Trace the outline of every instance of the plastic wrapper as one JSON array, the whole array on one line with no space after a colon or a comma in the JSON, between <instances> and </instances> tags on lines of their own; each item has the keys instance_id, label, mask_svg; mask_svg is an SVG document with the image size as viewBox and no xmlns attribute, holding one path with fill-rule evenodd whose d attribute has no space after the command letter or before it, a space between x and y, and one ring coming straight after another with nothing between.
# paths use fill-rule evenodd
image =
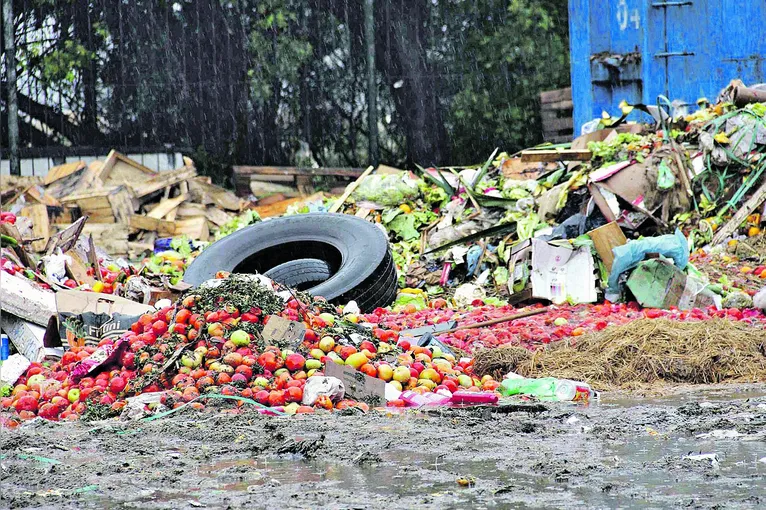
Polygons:
<instances>
[{"instance_id":1,"label":"plastic wrapper","mask_svg":"<svg viewBox=\"0 0 766 510\"><path fill-rule=\"evenodd\" d=\"M401 393L399 397L402 400L409 406L413 407L430 406L439 406L444 405L450 402L450 396L442 395L438 393L423 393L423 394L408 390Z\"/></svg>"},{"instance_id":2,"label":"plastic wrapper","mask_svg":"<svg viewBox=\"0 0 766 510\"><path fill-rule=\"evenodd\" d=\"M655 253L673 259L675 265L681 270L685 269L689 259L689 246L686 238L678 228L675 233L656 237L650 237L630 242L624 245L613 248L614 259L609 279L609 293L618 293L618 279L621 274L636 267L649 253Z\"/></svg>"},{"instance_id":3,"label":"plastic wrapper","mask_svg":"<svg viewBox=\"0 0 766 510\"><path fill-rule=\"evenodd\" d=\"M456 305L461 308L464 308L470 305L474 300L483 300L486 296L484 289L476 285L468 283L466 283L459 286L455 291L454 298Z\"/></svg>"},{"instance_id":4,"label":"plastic wrapper","mask_svg":"<svg viewBox=\"0 0 766 510\"><path fill-rule=\"evenodd\" d=\"M117 360L127 343L121 340L112 344L108 343L99 347L87 358L78 363L72 371L70 376L73 381L77 383L88 374L102 366Z\"/></svg>"},{"instance_id":5,"label":"plastic wrapper","mask_svg":"<svg viewBox=\"0 0 766 510\"><path fill-rule=\"evenodd\" d=\"M345 395L345 387L342 381L335 377L315 377L307 379L304 390L302 405L312 406L320 395L328 396L331 400L336 401L341 400Z\"/></svg>"},{"instance_id":6,"label":"plastic wrapper","mask_svg":"<svg viewBox=\"0 0 766 510\"><path fill-rule=\"evenodd\" d=\"M66 263L72 259L65 255L50 255L42 258L46 276L60 284L61 284L68 279L66 272Z\"/></svg>"},{"instance_id":7,"label":"plastic wrapper","mask_svg":"<svg viewBox=\"0 0 766 510\"><path fill-rule=\"evenodd\" d=\"M419 192L417 180L411 179L406 173L399 175L375 175L369 176L363 180L359 187L355 190L352 196L357 202L370 202L385 207L396 207L408 201L417 199Z\"/></svg>"}]
</instances>

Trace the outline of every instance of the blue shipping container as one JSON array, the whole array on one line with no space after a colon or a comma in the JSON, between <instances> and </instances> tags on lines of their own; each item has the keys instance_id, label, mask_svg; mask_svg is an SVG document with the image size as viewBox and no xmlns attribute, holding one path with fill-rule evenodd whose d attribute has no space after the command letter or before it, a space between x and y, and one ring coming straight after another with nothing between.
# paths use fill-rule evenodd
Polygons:
<instances>
[{"instance_id":1,"label":"blue shipping container","mask_svg":"<svg viewBox=\"0 0 766 510\"><path fill-rule=\"evenodd\" d=\"M701 96L713 100L732 79L740 78L747 86L764 82L764 60L766 56L766 38L763 27L766 20L766 0L692 0L670 1L648 0L569 0L572 96L574 105L575 135L579 135L582 124L600 116L603 110L617 116L619 102L656 104L658 94L693 105Z\"/></svg>"}]
</instances>

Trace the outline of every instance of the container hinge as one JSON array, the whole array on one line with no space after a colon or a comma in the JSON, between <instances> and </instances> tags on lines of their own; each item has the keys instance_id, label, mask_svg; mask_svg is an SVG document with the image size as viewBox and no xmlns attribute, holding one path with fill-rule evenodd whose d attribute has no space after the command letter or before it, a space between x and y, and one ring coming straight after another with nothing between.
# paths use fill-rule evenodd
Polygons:
<instances>
[{"instance_id":1,"label":"container hinge","mask_svg":"<svg viewBox=\"0 0 766 510\"><path fill-rule=\"evenodd\" d=\"M687 0L685 1L679 1L657 2L650 5L654 8L677 7L689 5L693 5L693 1Z\"/></svg>"},{"instance_id":2,"label":"container hinge","mask_svg":"<svg viewBox=\"0 0 766 510\"><path fill-rule=\"evenodd\" d=\"M693 52L689 52L683 51L685 52L663 52L657 53L653 56L656 58L663 58L678 57L689 56L693 56L696 54Z\"/></svg>"}]
</instances>

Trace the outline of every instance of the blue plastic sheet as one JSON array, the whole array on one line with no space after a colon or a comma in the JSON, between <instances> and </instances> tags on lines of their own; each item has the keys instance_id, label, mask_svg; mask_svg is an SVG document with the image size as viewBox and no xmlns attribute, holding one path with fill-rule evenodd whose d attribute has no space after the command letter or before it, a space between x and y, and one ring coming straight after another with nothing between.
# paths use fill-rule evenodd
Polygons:
<instances>
[{"instance_id":1,"label":"blue plastic sheet","mask_svg":"<svg viewBox=\"0 0 766 510\"><path fill-rule=\"evenodd\" d=\"M608 294L615 294L619 292L618 281L621 274L636 267L649 253L657 253L674 261L675 266L682 270L687 266L689 259L689 247L687 239L680 230L676 229L675 233L656 237L646 238L630 242L624 245L612 249L614 260L608 282Z\"/></svg>"}]
</instances>

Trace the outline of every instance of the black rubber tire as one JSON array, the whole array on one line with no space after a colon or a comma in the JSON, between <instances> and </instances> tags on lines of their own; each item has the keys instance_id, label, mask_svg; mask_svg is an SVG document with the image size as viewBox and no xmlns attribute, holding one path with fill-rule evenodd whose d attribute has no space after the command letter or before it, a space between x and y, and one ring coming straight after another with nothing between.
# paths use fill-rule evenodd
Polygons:
<instances>
[{"instance_id":1,"label":"black rubber tire","mask_svg":"<svg viewBox=\"0 0 766 510\"><path fill-rule=\"evenodd\" d=\"M265 272L265 275L273 280L286 286L300 290L305 290L325 281L331 277L332 273L329 264L323 260L315 259L297 259L299 260L290 261L283 263Z\"/></svg>"},{"instance_id":2,"label":"black rubber tire","mask_svg":"<svg viewBox=\"0 0 766 510\"><path fill-rule=\"evenodd\" d=\"M395 298L397 285L396 268L390 253L386 234L373 224L351 215L317 213L269 219L238 231L210 245L189 265L183 279L193 286L213 278L218 271L238 273L266 273L287 262L303 259L317 259L325 262L331 274L327 280L306 290L314 295L324 297L329 301L340 304L355 300L362 311L368 312L376 308L390 305Z\"/></svg>"}]
</instances>

